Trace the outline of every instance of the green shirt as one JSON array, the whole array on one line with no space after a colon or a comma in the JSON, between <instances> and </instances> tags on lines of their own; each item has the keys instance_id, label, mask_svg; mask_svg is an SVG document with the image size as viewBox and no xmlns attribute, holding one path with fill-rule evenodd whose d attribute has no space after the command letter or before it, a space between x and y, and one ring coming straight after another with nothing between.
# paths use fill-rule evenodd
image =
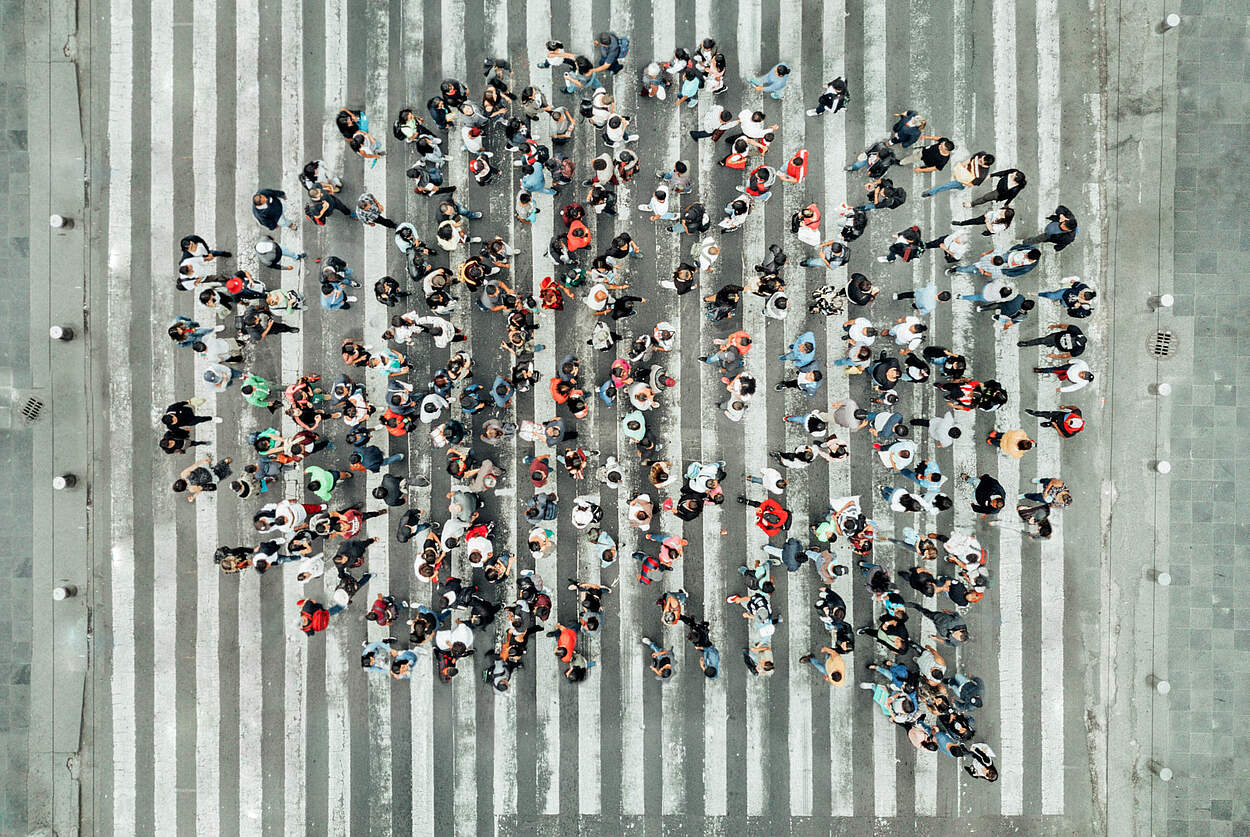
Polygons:
<instances>
[{"instance_id":1,"label":"green shirt","mask_svg":"<svg viewBox=\"0 0 1250 837\"><path fill-rule=\"evenodd\" d=\"M244 395L245 400L251 405L257 407L268 407L269 403L270 388L269 384L264 378L257 375L250 375L243 381L242 386L248 386L252 387L252 393Z\"/></svg>"},{"instance_id":2,"label":"green shirt","mask_svg":"<svg viewBox=\"0 0 1250 837\"><path fill-rule=\"evenodd\" d=\"M312 492L325 502L330 502L331 494L336 482L336 475L330 471L318 466L310 465L305 467L305 474L309 482L315 480L320 487Z\"/></svg>"}]
</instances>

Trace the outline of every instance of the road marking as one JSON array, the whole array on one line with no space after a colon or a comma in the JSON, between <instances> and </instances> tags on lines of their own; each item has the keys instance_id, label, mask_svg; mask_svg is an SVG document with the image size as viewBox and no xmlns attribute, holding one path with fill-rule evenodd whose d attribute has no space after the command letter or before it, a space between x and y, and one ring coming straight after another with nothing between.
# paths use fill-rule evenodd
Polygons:
<instances>
[{"instance_id":1,"label":"road marking","mask_svg":"<svg viewBox=\"0 0 1250 837\"><path fill-rule=\"evenodd\" d=\"M885 96L888 73L886 32L888 27L888 12L884 0L874 0L864 6L863 29L864 76L862 88L864 92L864 146L888 136L889 114ZM874 814L879 817L891 817L897 814L897 784L896 726L873 707L873 770ZM861 500L865 513L871 517L876 504L874 475L873 490ZM881 517L882 522L892 516L887 509Z\"/></svg>"},{"instance_id":2,"label":"road marking","mask_svg":"<svg viewBox=\"0 0 1250 837\"><path fill-rule=\"evenodd\" d=\"M927 90L930 83L928 38L931 28L929 5L923 0L911 0L909 30L916 35L910 50L910 89ZM937 784L938 758L933 754L915 749L913 759L915 812L917 816L937 816ZM930 281L936 282L942 260L934 254L910 271L913 290ZM927 211L928 223L925 228L932 233L931 238L937 238L937 202L929 200L918 207ZM921 416L923 405L937 405L933 390L924 388L916 393L921 396L913 401L913 409ZM931 457L936 456L936 446L927 432L919 437L920 456ZM911 194L919 195L929 176L917 176L908 172L904 175L912 179ZM929 319L930 337L936 332L935 322L938 312ZM927 617L921 617L922 632L933 628ZM924 597L925 607L935 608L935 597ZM898 551L891 548L892 555L897 559Z\"/></svg>"},{"instance_id":3,"label":"road marking","mask_svg":"<svg viewBox=\"0 0 1250 837\"><path fill-rule=\"evenodd\" d=\"M1002 526L999 530L999 586L1000 640L997 654L999 665L1001 757L1000 774L1001 813L1009 817L1023 813L1023 639L1021 583L1022 556L1020 531ZM991 22L995 33L993 54L995 154L999 168L1018 164L1016 18L1013 0L994 0ZM997 327L990 321L995 340L996 377L1008 393L1020 393L1019 351L1015 346L1015 334ZM1019 487L1020 461L997 453L998 477L1008 497L1015 497ZM995 414L997 428L1003 430L1020 427L1020 404L1017 396Z\"/></svg>"},{"instance_id":4,"label":"road marking","mask_svg":"<svg viewBox=\"0 0 1250 837\"><path fill-rule=\"evenodd\" d=\"M785 576L787 636L782 639L776 657L786 657L788 695L789 807L791 816L811 816L813 805L812 763L813 688L827 688L825 681L813 682L811 666L798 662L798 656L811 651L811 606L814 596L809 571L791 573L776 567L776 576ZM804 22L800 0L783 0L780 9L780 46L777 58L792 69L782 107L779 153L789 155L806 147L806 124L801 54ZM784 322L785 343L788 347L807 327L807 269L789 268L787 290L793 309ZM804 540L809 528L810 471L805 471L789 482L783 504L793 513L789 535ZM799 210L808 184L785 184L782 195L785 223ZM822 389L820 399L810 399L798 393L782 400L783 408L788 400L794 403L796 412L828 407L828 389ZM809 442L802 428L786 421L780 428L787 447ZM786 236L782 245L793 253L795 240ZM770 366L775 358L765 357Z\"/></svg>"},{"instance_id":5,"label":"road marking","mask_svg":"<svg viewBox=\"0 0 1250 837\"><path fill-rule=\"evenodd\" d=\"M1038 102L1037 126L1039 191L1037 229L1044 225L1042 213L1049 213L1062 199L1059 189L1061 174L1060 150L1061 134L1060 38L1057 0L1038 0L1035 19L1037 52ZM1051 516L1052 536L1040 544L1040 663L1043 671L1064 671L1064 585L1065 577L1063 516L1062 512ZM1064 690L1062 682L1052 685L1043 675L1040 696L1041 760L1041 811L1043 815L1064 813ZM1061 476L1060 457L1062 441L1056 433L1039 431L1037 450L1037 475L1041 478ZM1043 257L1047 288L1055 287L1062 273L1058 256L1048 252ZM1039 409L1053 409L1058 402L1058 395L1039 385ZM1040 306L1039 328L1044 330L1057 318L1055 305Z\"/></svg>"},{"instance_id":6,"label":"road marking","mask_svg":"<svg viewBox=\"0 0 1250 837\"><path fill-rule=\"evenodd\" d=\"M371 70L366 79L365 111L371 116L371 129L380 139L384 134L388 104L389 7L369 4L367 8L369 24L366 55ZM364 229L359 296L364 308L364 343L376 340L380 352L386 343L381 336L388 326L387 309L370 290L370 282L386 273L390 231L381 225ZM371 763L385 766L387 774L393 772L392 680L386 675L371 674L367 677L369 754ZM393 595L390 573L390 515L383 515L366 522L366 535L377 540L370 548L369 569L373 574L364 606L371 607L375 594ZM388 835L393 832L393 791L391 781L373 780L369 788L370 833ZM363 167L363 191L373 194L383 206L383 215L391 218L397 213L386 190L389 154ZM367 400L372 404L385 404L387 383L384 374L369 375L367 369L364 374ZM381 473L357 472L365 480L366 496L381 485L382 475L392 467L387 465ZM391 628L366 621L368 641L379 641L392 633ZM378 435L385 456L392 454L392 437L386 433ZM398 153L400 143L384 143L390 154ZM403 599L407 592L402 592L396 598Z\"/></svg>"},{"instance_id":7,"label":"road marking","mask_svg":"<svg viewBox=\"0 0 1250 837\"><path fill-rule=\"evenodd\" d=\"M849 688L831 689L829 697L830 779L831 814L835 816L852 816L854 812L854 784L852 739L856 694ZM837 226L831 209L844 201L847 195L846 175L843 169L846 159L846 115L826 113L819 117L824 138L823 169L824 199L822 210L831 220L825 223L824 233L831 235ZM822 85L844 73L843 58L845 51L845 0L824 3L822 8L823 62ZM831 465L828 470L829 498L850 495L850 474L847 465ZM844 351L839 318L826 317L826 359L833 360ZM846 400L850 395L849 376L842 374L829 375L830 396L833 402ZM853 595L843 595L847 606L847 621L854 626Z\"/></svg>"},{"instance_id":8,"label":"road marking","mask_svg":"<svg viewBox=\"0 0 1250 837\"><path fill-rule=\"evenodd\" d=\"M177 622L161 608L177 601L178 571L175 499L168 486L184 464L181 458L175 463L164 457L154 462L152 491L153 529L153 601L154 605L152 665L153 677L153 785L154 826L158 834L176 830L178 801L174 778L177 767ZM170 250L173 233L170 206L173 190L173 5L157 2L151 4L150 77L151 114L150 149L150 235L149 270L152 277L152 310L170 311L173 307L171 283L164 278L175 275L176 264ZM152 322L150 330L153 369L173 369L173 345L162 333L160 322ZM152 375L150 383L153 413L175 400L171 375ZM203 317L210 325L216 322L214 315L196 304L196 319Z\"/></svg>"},{"instance_id":9,"label":"road marking","mask_svg":"<svg viewBox=\"0 0 1250 837\"><path fill-rule=\"evenodd\" d=\"M284 680L284 795L284 828L289 835L306 832L306 764L307 680L307 639L298 629L300 608L296 603L302 596L302 586L292 572L284 572L282 601L285 655ZM288 179L301 169L304 149L303 22L302 3L298 0L282 0L282 96L283 168ZM302 334L283 334L279 336L282 375L278 385L293 383L303 366ZM296 252L304 252L303 233L301 229L284 237L293 238ZM291 493L299 491L298 477L291 473L283 481ZM287 435L295 431L294 421L284 413L282 417L282 432ZM288 195L299 195L303 189L297 184L287 183ZM305 269L301 262L292 273L302 277ZM300 496L296 492L283 496Z\"/></svg>"},{"instance_id":10,"label":"road marking","mask_svg":"<svg viewBox=\"0 0 1250 837\"><path fill-rule=\"evenodd\" d=\"M704 817L724 817L727 812L727 657L722 653L721 672L716 679L704 679L704 758L703 763ZM706 506L700 518L702 531L703 618L708 621L710 632L721 653L727 650L727 629L722 602L726 594L720 563L714 558L723 523L722 507L713 504ZM722 419L716 414L718 375L701 369L699 386L700 434L698 447L703 461L721 461L723 457L721 446ZM696 183L700 198L711 217L715 217L711 183L716 149L709 139L698 140L698 176ZM696 0L696 36L703 39L713 32L712 0ZM700 311L698 353L706 353L713 347L709 320ZM720 274L715 268L707 274L701 273L698 291L700 298L712 292L713 277ZM713 101L711 94L700 95L699 130Z\"/></svg>"},{"instance_id":11,"label":"road marking","mask_svg":"<svg viewBox=\"0 0 1250 837\"><path fill-rule=\"evenodd\" d=\"M211 4L197 4L194 9L193 28L196 47L191 55L194 84L193 116L196 129L193 133L194 230L219 246L216 212L217 194L217 61L216 10ZM220 832L220 724L221 684L218 676L197 677L195 689L196 725L195 736L196 746L195 797L197 834L215 834ZM206 492L196 499L196 603L198 613L211 616L194 620L196 660L217 665L220 641L219 576L212 563L218 524L216 494ZM207 361L200 355L195 356L195 394L206 400L205 413L216 415L215 392L202 377ZM157 285L166 277L157 277ZM206 432L216 435L213 428Z\"/></svg>"},{"instance_id":12,"label":"road marking","mask_svg":"<svg viewBox=\"0 0 1250 837\"><path fill-rule=\"evenodd\" d=\"M602 756L601 728L602 669L591 669L586 681L576 687L578 736L578 812L582 814L599 814L602 810ZM585 537L576 537L578 558L578 579L594 584L601 584L601 569L597 551ZM570 3L570 43L579 47L592 44L595 34L590 16L576 13ZM535 57L545 54L543 26L535 25L528 28L528 55L531 67ZM575 149L593 154L594 129L576 113L574 117L581 119L581 131L572 142ZM585 306L572 303L575 313L578 334L588 333L595 318ZM550 102L553 98L550 72L542 72L537 86L541 87ZM592 654L586 649L587 657L602 662L602 637L607 634L601 628L601 633L594 644L598 654ZM594 492L585 492L602 507L605 503L604 493L596 481ZM597 410L609 410L590 394L592 424ZM607 449L610 439L596 439L601 454L614 452ZM610 594L605 599L605 614L610 614L616 603ZM595 472L597 465L593 460L586 468L591 475ZM593 363L584 363L584 368L593 368ZM591 221L588 226L595 230L595 222ZM605 618L615 618L615 613Z\"/></svg>"},{"instance_id":13,"label":"road marking","mask_svg":"<svg viewBox=\"0 0 1250 837\"><path fill-rule=\"evenodd\" d=\"M348 714L347 656L356 651L350 627L344 624L349 616L332 619L331 627L325 633L326 683L325 693L328 754L327 776L329 792L328 807L328 830L333 835L347 835L355 818L352 808L352 767L350 755L352 744L351 726ZM343 171L344 144L334 124L334 116L346 103L346 51L339 40L327 36L325 56L325 120L323 148L330 149L334 159L326 158L333 172ZM348 33L347 0L327 0L325 11L325 33ZM327 579L326 586L327 594L335 586ZM371 133L378 129L371 124Z\"/></svg>"},{"instance_id":14,"label":"road marking","mask_svg":"<svg viewBox=\"0 0 1250 837\"><path fill-rule=\"evenodd\" d=\"M642 588L636 580L635 560L630 556L638 547L630 544L627 539L637 540L627 518L628 486L639 484L639 467L631 442L622 439L618 427L617 440L618 456L625 476L615 508L617 518L620 609L619 620L622 718L621 771L622 812L626 815L643 815L645 811L645 792L644 735L628 733L645 730L647 719L643 709L644 677L648 677L649 654L640 643L639 622ZM637 70L632 68L615 77L613 88L619 112L636 118L638 98L633 75ZM614 233L622 230L637 211L634 197L635 181L617 187L619 216L613 223ZM627 0L612 0L610 8L610 29L619 33L633 32L632 6ZM595 132L590 125L584 122L581 130ZM636 45L630 51L638 55ZM605 517L613 512L605 509Z\"/></svg>"},{"instance_id":15,"label":"road marking","mask_svg":"<svg viewBox=\"0 0 1250 837\"><path fill-rule=\"evenodd\" d=\"M262 825L263 783L261 710L264 696L261 670L257 662L261 657L261 615L262 601L258 574L245 572L239 579L238 612L239 788L262 788L261 793L249 794L240 791L239 822L240 835L260 835ZM255 234L256 226L249 210L251 193L259 187L257 155L259 142L257 123L251 118L236 119L237 140L236 153L236 224L241 237L247 230L249 239ZM259 66L259 36L255 23L259 16L258 0L241 0L236 9L236 63L240 66ZM254 114L259 111L258 77L240 73L236 91L237 113Z\"/></svg>"},{"instance_id":16,"label":"road marking","mask_svg":"<svg viewBox=\"0 0 1250 837\"><path fill-rule=\"evenodd\" d=\"M118 835L133 832L136 820L136 721L134 601L135 579L134 512L130 459L119 452L134 448L133 409L129 332L123 328L108 329L109 377L109 436L113 453L109 457L110 514L109 518L112 639L110 693L112 732L113 829ZM108 195L108 320L124 324L132 320L131 289L132 271L131 209L132 205L133 10L131 0L118 0L110 4L109 85L108 136L110 165Z\"/></svg>"}]
</instances>

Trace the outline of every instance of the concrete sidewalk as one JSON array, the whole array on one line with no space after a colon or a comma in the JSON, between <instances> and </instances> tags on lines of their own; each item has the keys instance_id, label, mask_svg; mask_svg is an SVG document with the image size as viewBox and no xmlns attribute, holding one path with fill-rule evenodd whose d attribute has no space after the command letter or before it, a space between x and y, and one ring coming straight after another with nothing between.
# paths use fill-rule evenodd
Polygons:
<instances>
[{"instance_id":1,"label":"concrete sidewalk","mask_svg":"<svg viewBox=\"0 0 1250 837\"><path fill-rule=\"evenodd\" d=\"M92 477L90 468L91 402L86 382L92 377L86 339L86 173L78 73L77 8L73 0L44 0L18 4L26 17L6 21L5 32L16 34L25 46L26 98L30 180L29 197L19 205L29 211L29 383L22 396L39 398L43 405L40 418L24 427L34 454L29 477L14 483L28 487L25 499L33 502L33 513L11 508L14 519L33 519L33 573L20 618L34 624L30 652L28 775L24 784L9 784L10 788L25 788L26 829L52 828L57 834L76 834L80 826L80 777L84 752L84 701L89 659L91 590L89 524ZM70 327L75 335L69 342L49 339L50 326ZM77 588L77 595L54 603L52 589L63 584ZM53 490L53 477L64 474L76 475L76 484L65 490ZM54 229L48 223L53 212L75 221L70 228Z\"/></svg>"}]
</instances>

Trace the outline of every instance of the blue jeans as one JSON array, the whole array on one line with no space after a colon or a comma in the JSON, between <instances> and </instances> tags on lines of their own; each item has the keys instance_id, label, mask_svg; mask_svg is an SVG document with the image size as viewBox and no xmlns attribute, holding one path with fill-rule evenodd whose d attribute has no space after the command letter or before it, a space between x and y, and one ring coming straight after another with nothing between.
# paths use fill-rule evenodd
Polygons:
<instances>
[{"instance_id":1,"label":"blue jeans","mask_svg":"<svg viewBox=\"0 0 1250 837\"><path fill-rule=\"evenodd\" d=\"M179 343L179 347L188 347L208 335L214 332L214 328L200 328L193 331Z\"/></svg>"},{"instance_id":2,"label":"blue jeans","mask_svg":"<svg viewBox=\"0 0 1250 837\"><path fill-rule=\"evenodd\" d=\"M953 190L962 190L967 188L957 180L952 180L944 184L927 190L925 194L931 196L943 192Z\"/></svg>"},{"instance_id":3,"label":"blue jeans","mask_svg":"<svg viewBox=\"0 0 1250 837\"><path fill-rule=\"evenodd\" d=\"M402 461L405 457L403 452L394 454L383 459L379 465L379 468L383 468L395 463Z\"/></svg>"},{"instance_id":4,"label":"blue jeans","mask_svg":"<svg viewBox=\"0 0 1250 837\"><path fill-rule=\"evenodd\" d=\"M866 158L862 160L857 160L849 166L849 171L858 171L867 167L868 163Z\"/></svg>"},{"instance_id":5,"label":"blue jeans","mask_svg":"<svg viewBox=\"0 0 1250 837\"><path fill-rule=\"evenodd\" d=\"M1068 289L1062 288L1052 291L1040 292L1038 296L1057 302L1061 301L1063 293Z\"/></svg>"},{"instance_id":6,"label":"blue jeans","mask_svg":"<svg viewBox=\"0 0 1250 837\"><path fill-rule=\"evenodd\" d=\"M808 257L801 262L802 267L826 267L825 263L823 259L819 257Z\"/></svg>"},{"instance_id":7,"label":"blue jeans","mask_svg":"<svg viewBox=\"0 0 1250 837\"><path fill-rule=\"evenodd\" d=\"M985 303L991 302L990 300L983 296L982 292L978 292L974 294L962 295L961 294L960 299L974 302ZM975 267L971 267L967 270L960 268L955 268L959 272L972 272L976 270Z\"/></svg>"},{"instance_id":8,"label":"blue jeans","mask_svg":"<svg viewBox=\"0 0 1250 837\"><path fill-rule=\"evenodd\" d=\"M824 661L813 656L808 661L812 667L816 669L819 674L823 677L827 674Z\"/></svg>"}]
</instances>

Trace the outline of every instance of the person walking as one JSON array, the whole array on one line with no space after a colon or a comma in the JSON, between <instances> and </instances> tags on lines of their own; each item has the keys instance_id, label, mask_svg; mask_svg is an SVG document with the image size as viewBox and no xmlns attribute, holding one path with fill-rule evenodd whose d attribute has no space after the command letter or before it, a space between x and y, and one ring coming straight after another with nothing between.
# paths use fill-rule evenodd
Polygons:
<instances>
[{"instance_id":1,"label":"person walking","mask_svg":"<svg viewBox=\"0 0 1250 837\"><path fill-rule=\"evenodd\" d=\"M993 430L986 436L986 443L993 447L997 447L1004 453L1018 460L1028 451L1032 449L1035 443L1022 429L1012 429L1005 431Z\"/></svg>"},{"instance_id":2,"label":"person walking","mask_svg":"<svg viewBox=\"0 0 1250 837\"><path fill-rule=\"evenodd\" d=\"M296 229L296 222L286 216L283 200L286 196L283 191L271 189L260 189L253 195L252 204L253 215L259 224L264 228L271 231L281 227Z\"/></svg>"},{"instance_id":3,"label":"person walking","mask_svg":"<svg viewBox=\"0 0 1250 837\"><path fill-rule=\"evenodd\" d=\"M845 108L850 99L847 83L843 77L837 77L826 84L820 93L816 107L806 110L806 116L811 117L818 116L827 111L837 112Z\"/></svg>"},{"instance_id":4,"label":"person walking","mask_svg":"<svg viewBox=\"0 0 1250 837\"><path fill-rule=\"evenodd\" d=\"M784 63L778 63L771 68L768 73L760 77L748 77L746 81L753 86L756 91L767 93L774 99L782 99L790 77L790 68Z\"/></svg>"},{"instance_id":5,"label":"person walking","mask_svg":"<svg viewBox=\"0 0 1250 837\"><path fill-rule=\"evenodd\" d=\"M1081 411L1078 407L1067 405L1060 405L1059 410L1047 411L1042 411L1030 409L1024 411L1030 415L1043 419L1039 424L1042 427L1049 427L1054 429L1064 438L1069 438L1076 435L1084 429L1085 425Z\"/></svg>"},{"instance_id":6,"label":"person walking","mask_svg":"<svg viewBox=\"0 0 1250 837\"><path fill-rule=\"evenodd\" d=\"M800 663L810 664L823 678L827 682L840 688L845 685L845 662L839 653L833 649L826 646L819 649L820 658L811 653L802 655L799 659Z\"/></svg>"}]
</instances>

